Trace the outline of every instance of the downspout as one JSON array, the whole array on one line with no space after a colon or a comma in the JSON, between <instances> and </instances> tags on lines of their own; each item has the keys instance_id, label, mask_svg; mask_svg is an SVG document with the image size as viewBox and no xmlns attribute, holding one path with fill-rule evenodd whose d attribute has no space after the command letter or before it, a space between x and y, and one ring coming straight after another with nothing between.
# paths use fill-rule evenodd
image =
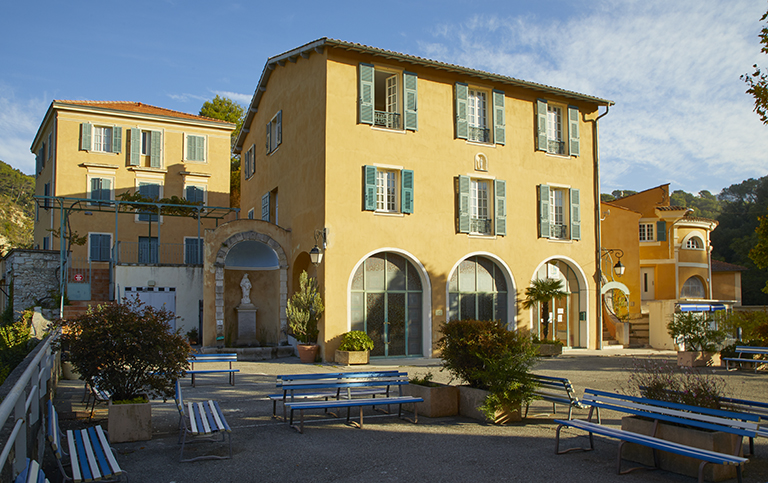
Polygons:
<instances>
[{"instance_id":1,"label":"downspout","mask_svg":"<svg viewBox=\"0 0 768 483\"><path fill-rule=\"evenodd\" d=\"M596 296L597 302L596 318L597 322L597 349L602 351L602 336L603 328L602 305L602 290L603 284L602 267L601 263L602 259L601 224L600 190L599 173L598 138L598 121L603 117L607 115L610 109L610 104L607 104L605 112L593 120L593 140L594 186L595 221L596 251L596 260L597 292Z\"/></svg>"}]
</instances>

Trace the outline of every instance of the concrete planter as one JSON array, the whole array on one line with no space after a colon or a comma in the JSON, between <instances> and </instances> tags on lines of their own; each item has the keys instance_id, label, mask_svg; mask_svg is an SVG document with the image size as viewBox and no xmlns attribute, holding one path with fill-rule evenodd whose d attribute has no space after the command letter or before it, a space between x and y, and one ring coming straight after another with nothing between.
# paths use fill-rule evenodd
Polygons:
<instances>
[{"instance_id":1,"label":"concrete planter","mask_svg":"<svg viewBox=\"0 0 768 483\"><path fill-rule=\"evenodd\" d=\"M561 355L563 346L559 344L533 344L537 355L543 357L555 357Z\"/></svg>"},{"instance_id":2,"label":"concrete planter","mask_svg":"<svg viewBox=\"0 0 768 483\"><path fill-rule=\"evenodd\" d=\"M67 361L62 361L61 365L62 369L62 373L63 379L68 380L76 380L80 379L80 375L75 369L71 362Z\"/></svg>"},{"instance_id":3,"label":"concrete planter","mask_svg":"<svg viewBox=\"0 0 768 483\"><path fill-rule=\"evenodd\" d=\"M705 431L691 428L660 423L656 436L662 439L686 445L728 454L735 454L737 445L741 437L730 433ZM675 473L696 477L701 460L660 451L659 456L660 468ZM637 462L646 465L653 466L653 453L651 448L628 443L624 447L622 455L624 459ZM705 466L704 477L706 481L722 481L737 477L736 466L710 465ZM653 421L643 419L633 416L622 417L622 429L640 434L651 435L653 428Z\"/></svg>"},{"instance_id":4,"label":"concrete planter","mask_svg":"<svg viewBox=\"0 0 768 483\"><path fill-rule=\"evenodd\" d=\"M109 439L112 443L150 440L152 435L151 404L148 400L144 403L134 404L113 404L111 399L108 404L108 425Z\"/></svg>"},{"instance_id":5,"label":"concrete planter","mask_svg":"<svg viewBox=\"0 0 768 483\"><path fill-rule=\"evenodd\" d=\"M716 352L686 351L677 351L677 365L683 367L700 367L719 366L721 363L720 358L720 354Z\"/></svg>"},{"instance_id":6,"label":"concrete planter","mask_svg":"<svg viewBox=\"0 0 768 483\"><path fill-rule=\"evenodd\" d=\"M477 409L483 404L490 391L480 389L472 388L468 386L459 386L459 413L460 415L481 421L488 421L483 412ZM522 417L521 406L519 405L515 408L511 408L501 411L497 411L493 422L496 424L504 424L522 421Z\"/></svg>"},{"instance_id":7,"label":"concrete planter","mask_svg":"<svg viewBox=\"0 0 768 483\"><path fill-rule=\"evenodd\" d=\"M352 365L369 364L369 359L370 351L344 351L336 350L334 359L336 363L346 365Z\"/></svg>"},{"instance_id":8,"label":"concrete planter","mask_svg":"<svg viewBox=\"0 0 768 483\"><path fill-rule=\"evenodd\" d=\"M453 416L459 414L459 387L434 383L435 387L410 384L403 387L403 394L421 398L425 401L415 404L418 410L418 414L429 418ZM413 404L405 405L406 410L413 411Z\"/></svg>"}]
</instances>

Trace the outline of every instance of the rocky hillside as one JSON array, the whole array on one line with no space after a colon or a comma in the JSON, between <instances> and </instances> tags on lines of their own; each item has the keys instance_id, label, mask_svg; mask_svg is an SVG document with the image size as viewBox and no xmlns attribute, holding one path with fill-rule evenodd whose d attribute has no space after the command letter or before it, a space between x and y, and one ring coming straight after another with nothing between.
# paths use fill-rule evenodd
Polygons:
<instances>
[{"instance_id":1,"label":"rocky hillside","mask_svg":"<svg viewBox=\"0 0 768 483\"><path fill-rule=\"evenodd\" d=\"M33 198L34 192L34 177L25 174L0 160L0 253L5 254L10 248L28 248L32 246L33 236L33 229L35 206Z\"/></svg>"}]
</instances>

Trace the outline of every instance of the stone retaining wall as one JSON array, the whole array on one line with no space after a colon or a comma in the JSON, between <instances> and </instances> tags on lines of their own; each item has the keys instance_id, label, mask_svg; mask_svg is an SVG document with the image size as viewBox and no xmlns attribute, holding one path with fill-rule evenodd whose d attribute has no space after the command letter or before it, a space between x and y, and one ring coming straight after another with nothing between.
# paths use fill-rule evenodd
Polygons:
<instances>
[{"instance_id":1,"label":"stone retaining wall","mask_svg":"<svg viewBox=\"0 0 768 483\"><path fill-rule=\"evenodd\" d=\"M44 250L23 250L15 249L8 253L5 259L5 279L8 284L13 283L13 302L14 312L18 315L25 309L40 305L39 301L50 302L51 293L58 292L59 288L59 252Z\"/></svg>"}]
</instances>

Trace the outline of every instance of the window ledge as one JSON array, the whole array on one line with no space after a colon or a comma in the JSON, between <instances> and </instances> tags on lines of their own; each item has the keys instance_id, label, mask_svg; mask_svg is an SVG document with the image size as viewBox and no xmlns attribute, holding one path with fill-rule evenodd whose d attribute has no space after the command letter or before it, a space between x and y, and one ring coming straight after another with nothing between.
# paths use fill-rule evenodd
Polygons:
<instances>
[{"instance_id":1,"label":"window ledge","mask_svg":"<svg viewBox=\"0 0 768 483\"><path fill-rule=\"evenodd\" d=\"M563 243L570 244L574 242L576 240L569 239L549 238L547 239L551 242L558 243Z\"/></svg>"},{"instance_id":2,"label":"window ledge","mask_svg":"<svg viewBox=\"0 0 768 483\"><path fill-rule=\"evenodd\" d=\"M188 171L182 171L178 173L183 176L187 176L206 177L211 177L211 174L209 173L194 172Z\"/></svg>"},{"instance_id":3,"label":"window ledge","mask_svg":"<svg viewBox=\"0 0 768 483\"><path fill-rule=\"evenodd\" d=\"M495 149L497 147L496 143L484 143L479 141L475 141L465 140L466 144L471 145L487 147Z\"/></svg>"},{"instance_id":4,"label":"window ledge","mask_svg":"<svg viewBox=\"0 0 768 483\"><path fill-rule=\"evenodd\" d=\"M165 168L144 167L140 166L129 166L128 169L129 171L148 172L163 173L167 173L167 169Z\"/></svg>"},{"instance_id":5,"label":"window ledge","mask_svg":"<svg viewBox=\"0 0 768 483\"><path fill-rule=\"evenodd\" d=\"M406 134L406 130L405 129L401 129L389 128L379 126L371 125L371 130L394 133L399 134Z\"/></svg>"},{"instance_id":6,"label":"window ledge","mask_svg":"<svg viewBox=\"0 0 768 483\"><path fill-rule=\"evenodd\" d=\"M660 246L662 242L658 241L640 241L641 246Z\"/></svg>"},{"instance_id":7,"label":"window ledge","mask_svg":"<svg viewBox=\"0 0 768 483\"><path fill-rule=\"evenodd\" d=\"M185 163L200 164L208 164L207 161L203 160L204 161L194 160L181 160Z\"/></svg>"},{"instance_id":8,"label":"window ledge","mask_svg":"<svg viewBox=\"0 0 768 483\"><path fill-rule=\"evenodd\" d=\"M374 211L374 215L378 216L391 217L404 217L404 214L400 212L390 212L378 211Z\"/></svg>"},{"instance_id":9,"label":"window ledge","mask_svg":"<svg viewBox=\"0 0 768 483\"><path fill-rule=\"evenodd\" d=\"M115 169L119 169L119 166L117 165L102 163L85 162L78 165L79 167L90 168L102 168Z\"/></svg>"},{"instance_id":10,"label":"window ledge","mask_svg":"<svg viewBox=\"0 0 768 483\"><path fill-rule=\"evenodd\" d=\"M493 240L497 239L497 235L485 234L475 233L466 234L468 238L485 239Z\"/></svg>"},{"instance_id":11,"label":"window ledge","mask_svg":"<svg viewBox=\"0 0 768 483\"><path fill-rule=\"evenodd\" d=\"M546 156L551 157L559 158L564 159L570 159L576 157L576 156L567 155L563 154L557 154L553 153L545 152Z\"/></svg>"}]
</instances>

